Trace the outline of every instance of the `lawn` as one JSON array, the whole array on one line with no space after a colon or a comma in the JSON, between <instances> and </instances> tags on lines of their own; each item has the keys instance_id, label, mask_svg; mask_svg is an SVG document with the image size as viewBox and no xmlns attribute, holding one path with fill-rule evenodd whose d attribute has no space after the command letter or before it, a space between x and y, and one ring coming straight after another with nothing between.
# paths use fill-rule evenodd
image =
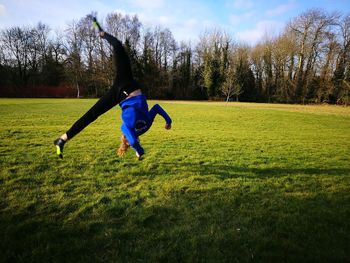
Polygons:
<instances>
[{"instance_id":1,"label":"lawn","mask_svg":"<svg viewBox=\"0 0 350 263\"><path fill-rule=\"evenodd\" d=\"M120 111L117 107L102 116L66 145L63 160L57 158L52 141L62 133L96 101L91 99L0 99L0 262L350 262L350 108L337 106L311 106L243 103L185 102L159 101L173 119L173 130L165 131L163 118L157 117L151 130L140 138L146 153L144 160L138 161L132 149L121 159L116 154L120 136ZM150 107L156 101L149 101Z\"/></svg>"}]
</instances>

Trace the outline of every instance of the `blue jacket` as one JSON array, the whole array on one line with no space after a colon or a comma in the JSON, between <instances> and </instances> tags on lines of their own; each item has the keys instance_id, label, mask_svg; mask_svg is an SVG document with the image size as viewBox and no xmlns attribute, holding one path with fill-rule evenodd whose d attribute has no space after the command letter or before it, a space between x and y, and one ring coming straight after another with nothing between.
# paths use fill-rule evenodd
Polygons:
<instances>
[{"instance_id":1,"label":"blue jacket","mask_svg":"<svg viewBox=\"0 0 350 263\"><path fill-rule=\"evenodd\" d=\"M171 124L172 121L168 114L164 111L160 105L155 104L149 112L148 110L148 106L145 95L141 95L135 96L124 100L120 102L120 106L122 110L122 117L123 123L121 127L122 132L126 137L129 143L137 152L140 155L144 154L144 150L141 146L138 140L138 136L143 134L152 126L154 119L157 114L161 115L165 120L167 124Z\"/></svg>"}]
</instances>

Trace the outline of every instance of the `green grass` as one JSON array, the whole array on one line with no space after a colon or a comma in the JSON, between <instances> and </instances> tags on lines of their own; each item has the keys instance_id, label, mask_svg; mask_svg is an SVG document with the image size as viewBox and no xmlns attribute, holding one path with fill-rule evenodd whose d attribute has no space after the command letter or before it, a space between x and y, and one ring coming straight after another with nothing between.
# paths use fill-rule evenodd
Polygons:
<instances>
[{"instance_id":1,"label":"green grass","mask_svg":"<svg viewBox=\"0 0 350 263\"><path fill-rule=\"evenodd\" d=\"M130 151L121 159L116 156L120 133L120 109L116 108L102 116L66 145L64 160L57 159L52 141L63 132L95 102L94 100L16 99L0 99L0 261L5 262L350 262L350 108L331 106L278 105L237 103L159 102L173 118L173 130L164 130L164 121L158 116L150 131L140 138L146 152L144 161L137 161L134 152Z\"/></svg>"}]
</instances>

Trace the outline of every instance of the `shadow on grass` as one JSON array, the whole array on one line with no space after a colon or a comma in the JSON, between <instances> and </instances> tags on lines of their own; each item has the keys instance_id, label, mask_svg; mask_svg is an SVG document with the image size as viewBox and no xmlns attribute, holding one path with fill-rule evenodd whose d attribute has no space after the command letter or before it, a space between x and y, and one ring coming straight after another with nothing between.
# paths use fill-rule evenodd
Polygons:
<instances>
[{"instance_id":1,"label":"shadow on grass","mask_svg":"<svg viewBox=\"0 0 350 263\"><path fill-rule=\"evenodd\" d=\"M3 187L0 193L0 262L347 262L350 258L348 247L350 240L350 204L349 183L336 185L337 181L331 181L327 186L316 184L309 176L336 176L348 178L350 169L344 168L331 168L327 169L278 167L267 168L247 167L238 167L226 164L181 162L177 163L160 162L152 165L142 171L142 179L135 176L127 185L126 190L118 185L120 177L113 178L112 173L104 174L105 169L99 168L99 179L84 176L66 185L65 178L60 177L49 179L50 184L68 193L68 200L52 200L40 191L48 186L41 183L42 177L38 176L19 177L13 183L19 192L33 191L32 195L28 195L29 200L10 200L15 197ZM193 176L196 180L183 183L169 179L169 185L153 184L153 178L166 176L165 172L176 176L177 172L183 175ZM112 194L101 197L97 202L84 203L94 191L103 192L107 186ZM256 180L254 179L287 178L289 184L275 184L274 180ZM244 184L231 184L229 179L246 178ZM35 172L45 172L49 166L41 162ZM81 187L85 195L75 196L77 187ZM138 196L140 192L127 190L143 188L144 196ZM213 184L206 178L218 180L218 184ZM125 163L125 169L129 170L131 164ZM8 178L0 181L2 188ZM114 169L119 170L117 162Z\"/></svg>"},{"instance_id":2,"label":"shadow on grass","mask_svg":"<svg viewBox=\"0 0 350 263\"><path fill-rule=\"evenodd\" d=\"M259 168L253 167L240 167L231 165L204 163L189 163L191 162L183 163L184 162L176 163L170 163L162 162L157 165L170 172L172 172L176 166L178 170L186 171L187 173L203 175L204 176L214 175L218 178L223 179L237 178L242 176L252 178L268 178L290 176L301 175L332 176L350 176L350 169L346 168L329 168L329 169L309 167L310 168L302 168L280 167ZM149 171L143 171L149 175L154 175L154 169ZM175 170L176 173L176 167Z\"/></svg>"},{"instance_id":3,"label":"shadow on grass","mask_svg":"<svg viewBox=\"0 0 350 263\"><path fill-rule=\"evenodd\" d=\"M194 191L171 191L155 200L144 198L135 201L131 193L124 198L116 199L103 197L100 201L84 208L78 205L67 207L59 203L51 203L47 200L41 200L23 209L2 208L0 215L1 245L1 262L190 262L347 262L350 257L348 246L350 242L349 205L350 201L349 192L342 191L301 195L297 193L275 192L262 188L257 193L243 187L236 188L220 188L202 189L200 195ZM76 215L73 219L72 213Z\"/></svg>"}]
</instances>

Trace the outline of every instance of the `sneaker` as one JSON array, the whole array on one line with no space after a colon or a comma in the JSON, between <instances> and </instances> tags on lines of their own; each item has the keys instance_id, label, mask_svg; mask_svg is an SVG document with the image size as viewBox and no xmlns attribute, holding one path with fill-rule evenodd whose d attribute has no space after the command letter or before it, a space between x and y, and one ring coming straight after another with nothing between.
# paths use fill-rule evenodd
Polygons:
<instances>
[{"instance_id":1,"label":"sneaker","mask_svg":"<svg viewBox=\"0 0 350 263\"><path fill-rule=\"evenodd\" d=\"M93 23L93 27L94 27L100 32L98 33L104 32L102 28L98 22L97 21L96 17L93 17L92 19Z\"/></svg>"},{"instance_id":2,"label":"sneaker","mask_svg":"<svg viewBox=\"0 0 350 263\"><path fill-rule=\"evenodd\" d=\"M140 153L136 152L136 157L137 155L138 160L142 160L142 158L143 154L138 154Z\"/></svg>"},{"instance_id":3,"label":"sneaker","mask_svg":"<svg viewBox=\"0 0 350 263\"><path fill-rule=\"evenodd\" d=\"M64 144L67 142L63 140L64 139L59 138L57 139L53 142L56 147L56 152L58 156L62 159L63 159L63 152Z\"/></svg>"}]
</instances>

